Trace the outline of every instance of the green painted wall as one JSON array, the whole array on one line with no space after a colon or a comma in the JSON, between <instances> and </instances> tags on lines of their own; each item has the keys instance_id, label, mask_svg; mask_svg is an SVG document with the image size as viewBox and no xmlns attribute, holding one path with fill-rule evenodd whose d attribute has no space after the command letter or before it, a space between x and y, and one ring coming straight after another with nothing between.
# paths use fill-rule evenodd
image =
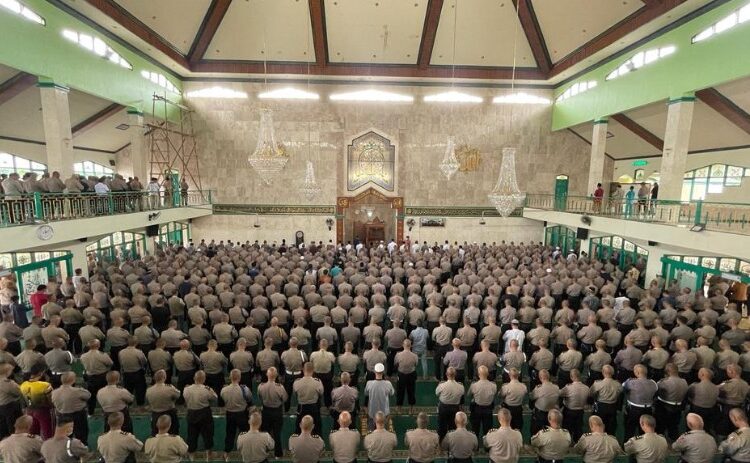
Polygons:
<instances>
[{"instance_id":1,"label":"green painted wall","mask_svg":"<svg viewBox=\"0 0 750 463\"><path fill-rule=\"evenodd\" d=\"M692 37L733 11L747 4L748 0L732 0L622 56L555 90L555 96L559 95L575 82L597 80L599 86L554 105L553 112L553 130L563 129L662 100L668 99L750 75L750 22L744 23L702 42L691 44ZM639 51L662 47L674 44L677 48L675 53L628 74L610 81L604 81L607 75Z\"/></svg>"},{"instance_id":2,"label":"green painted wall","mask_svg":"<svg viewBox=\"0 0 750 463\"><path fill-rule=\"evenodd\" d=\"M173 76L167 75L163 71L136 54L116 43L82 22L43 0L23 0L25 4L46 20L46 26L41 26L0 8L0 63L74 89L150 113L152 112L152 95L156 93L164 95L165 89L147 80L140 75L141 70L155 71L166 75L177 88L182 89L182 82ZM125 69L98 56L63 37L63 28L98 36L133 66L132 70ZM171 100L180 101L179 95L167 94Z\"/></svg>"}]
</instances>

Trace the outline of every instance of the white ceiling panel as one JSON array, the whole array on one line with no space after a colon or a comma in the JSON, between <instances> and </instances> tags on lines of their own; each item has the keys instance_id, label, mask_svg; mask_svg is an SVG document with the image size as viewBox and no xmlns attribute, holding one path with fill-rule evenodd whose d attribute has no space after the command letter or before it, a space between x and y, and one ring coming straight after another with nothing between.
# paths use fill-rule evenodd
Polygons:
<instances>
[{"instance_id":1,"label":"white ceiling panel","mask_svg":"<svg viewBox=\"0 0 750 463\"><path fill-rule=\"evenodd\" d=\"M444 1L432 55L431 64L438 65L453 65L454 28L455 24L455 64L477 66L512 66L514 61L514 42L516 61L518 67L536 67L536 63L523 31L518 20L511 0L504 1L490 0L458 0L458 11L455 10L457 0Z\"/></svg>"},{"instance_id":2,"label":"white ceiling panel","mask_svg":"<svg viewBox=\"0 0 750 463\"><path fill-rule=\"evenodd\" d=\"M428 1L424 0L325 0L326 28L328 40L329 58L330 62L344 62L390 64L415 64L417 61Z\"/></svg>"},{"instance_id":3,"label":"white ceiling panel","mask_svg":"<svg viewBox=\"0 0 750 463\"><path fill-rule=\"evenodd\" d=\"M234 60L303 62L315 60L308 2L296 0L246 0L232 2L205 55L205 59L224 60Z\"/></svg>"},{"instance_id":4,"label":"white ceiling panel","mask_svg":"<svg viewBox=\"0 0 750 463\"><path fill-rule=\"evenodd\" d=\"M131 131L138 129L131 127L126 130L122 130L115 128L119 125L128 123L127 112L124 110L103 120L98 124L90 129L85 131L78 136L74 137L74 144L78 146L92 148L109 151L115 151L121 148L130 142Z\"/></svg>"},{"instance_id":5,"label":"white ceiling panel","mask_svg":"<svg viewBox=\"0 0 750 463\"><path fill-rule=\"evenodd\" d=\"M117 2L131 14L165 39L183 54L187 54L190 49L208 8L211 3L211 0L117 0Z\"/></svg>"},{"instance_id":6,"label":"white ceiling panel","mask_svg":"<svg viewBox=\"0 0 750 463\"><path fill-rule=\"evenodd\" d=\"M44 141L44 134L40 90L36 87L32 87L15 96L0 107L0 135L32 140L39 141Z\"/></svg>"},{"instance_id":7,"label":"white ceiling panel","mask_svg":"<svg viewBox=\"0 0 750 463\"><path fill-rule=\"evenodd\" d=\"M708 106L697 99L694 108L689 150L701 150L744 145L750 144L750 135L745 132Z\"/></svg>"},{"instance_id":8,"label":"white ceiling panel","mask_svg":"<svg viewBox=\"0 0 750 463\"><path fill-rule=\"evenodd\" d=\"M0 64L0 84L10 79L19 73L19 71L13 68Z\"/></svg>"},{"instance_id":9,"label":"white ceiling panel","mask_svg":"<svg viewBox=\"0 0 750 463\"><path fill-rule=\"evenodd\" d=\"M750 77L736 80L726 84L716 87L717 90L746 112L750 113Z\"/></svg>"}]
</instances>

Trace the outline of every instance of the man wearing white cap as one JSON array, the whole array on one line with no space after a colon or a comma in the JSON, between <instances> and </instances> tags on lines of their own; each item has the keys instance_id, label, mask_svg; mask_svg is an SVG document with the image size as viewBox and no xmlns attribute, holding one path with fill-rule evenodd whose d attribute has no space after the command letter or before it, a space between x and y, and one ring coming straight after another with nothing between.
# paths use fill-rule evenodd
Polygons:
<instances>
[{"instance_id":1,"label":"man wearing white cap","mask_svg":"<svg viewBox=\"0 0 750 463\"><path fill-rule=\"evenodd\" d=\"M504 352L507 353L510 349L510 344L512 340L517 340L518 342L519 351L523 352L523 345L525 338L525 334L523 330L519 329L519 323L517 319L513 319L511 322L511 329L507 330L503 335L504 345Z\"/></svg>"},{"instance_id":2,"label":"man wearing white cap","mask_svg":"<svg viewBox=\"0 0 750 463\"><path fill-rule=\"evenodd\" d=\"M366 382L365 393L368 398L368 425L369 429L374 429L375 417L378 412L382 412L387 418L390 413L389 406L389 397L394 395L395 391L390 381L384 379L385 366L381 363L377 363L374 368L375 374L375 379Z\"/></svg>"}]
</instances>

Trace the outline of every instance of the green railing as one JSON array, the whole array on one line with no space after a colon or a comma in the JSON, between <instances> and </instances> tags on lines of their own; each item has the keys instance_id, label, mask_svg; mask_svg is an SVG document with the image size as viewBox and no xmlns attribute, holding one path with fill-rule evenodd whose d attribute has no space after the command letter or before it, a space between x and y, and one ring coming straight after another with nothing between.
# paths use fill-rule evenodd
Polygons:
<instances>
[{"instance_id":1,"label":"green railing","mask_svg":"<svg viewBox=\"0 0 750 463\"><path fill-rule=\"evenodd\" d=\"M649 200L643 202L622 200L616 201L610 198L597 199L584 196L569 196L561 198L551 194L528 194L524 206L529 208L609 217L628 220L688 226L701 225L710 230L724 231L742 234L750 234L750 204L699 201Z\"/></svg>"},{"instance_id":2,"label":"green railing","mask_svg":"<svg viewBox=\"0 0 750 463\"><path fill-rule=\"evenodd\" d=\"M0 201L0 227L29 224L39 221L47 222L103 216L155 210L208 205L212 204L212 192L208 190L195 190L186 194L161 192L157 194L150 194L146 192L112 192L100 194L94 192L78 193L33 193L17 195L4 195Z\"/></svg>"}]
</instances>

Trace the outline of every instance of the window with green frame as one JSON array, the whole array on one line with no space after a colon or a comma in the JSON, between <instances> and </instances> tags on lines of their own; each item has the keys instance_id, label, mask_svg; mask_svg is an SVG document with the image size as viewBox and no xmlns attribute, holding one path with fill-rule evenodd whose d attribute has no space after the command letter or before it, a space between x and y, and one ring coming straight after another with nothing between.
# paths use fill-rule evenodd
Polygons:
<instances>
[{"instance_id":1,"label":"window with green frame","mask_svg":"<svg viewBox=\"0 0 750 463\"><path fill-rule=\"evenodd\" d=\"M31 263L44 261L56 257L61 257L69 254L69 251L57 251L53 252L34 252L4 253L0 253L0 269L11 269L22 265L26 265Z\"/></svg>"},{"instance_id":2,"label":"window with green frame","mask_svg":"<svg viewBox=\"0 0 750 463\"><path fill-rule=\"evenodd\" d=\"M85 161L81 162L74 163L74 173L84 176L84 177L93 176L99 177L104 176L112 176L114 173L113 169L91 161Z\"/></svg>"},{"instance_id":3,"label":"window with green frame","mask_svg":"<svg viewBox=\"0 0 750 463\"><path fill-rule=\"evenodd\" d=\"M86 249L87 253L93 253L97 259L113 260L115 258L136 258L140 256L144 249L145 235L139 233L121 232L116 232L111 235L103 237L98 241L87 246Z\"/></svg>"},{"instance_id":4,"label":"window with green frame","mask_svg":"<svg viewBox=\"0 0 750 463\"><path fill-rule=\"evenodd\" d=\"M47 165L32 161L28 159L17 156L4 152L0 152L0 174L6 174L17 173L21 176L28 172L32 172L37 173L40 177L47 169Z\"/></svg>"},{"instance_id":5,"label":"window with green frame","mask_svg":"<svg viewBox=\"0 0 750 463\"><path fill-rule=\"evenodd\" d=\"M685 263L723 272L728 273L735 273L750 276L750 262L733 258L729 258L706 256L693 256L667 255L664 257L674 260L680 261Z\"/></svg>"},{"instance_id":6,"label":"window with green frame","mask_svg":"<svg viewBox=\"0 0 750 463\"><path fill-rule=\"evenodd\" d=\"M711 165L685 172L684 176L681 200L686 201L705 199L706 195L710 193L715 194L722 193L725 187L736 187L741 185L743 177L750 176L750 168L720 164L713 164Z\"/></svg>"}]
</instances>

